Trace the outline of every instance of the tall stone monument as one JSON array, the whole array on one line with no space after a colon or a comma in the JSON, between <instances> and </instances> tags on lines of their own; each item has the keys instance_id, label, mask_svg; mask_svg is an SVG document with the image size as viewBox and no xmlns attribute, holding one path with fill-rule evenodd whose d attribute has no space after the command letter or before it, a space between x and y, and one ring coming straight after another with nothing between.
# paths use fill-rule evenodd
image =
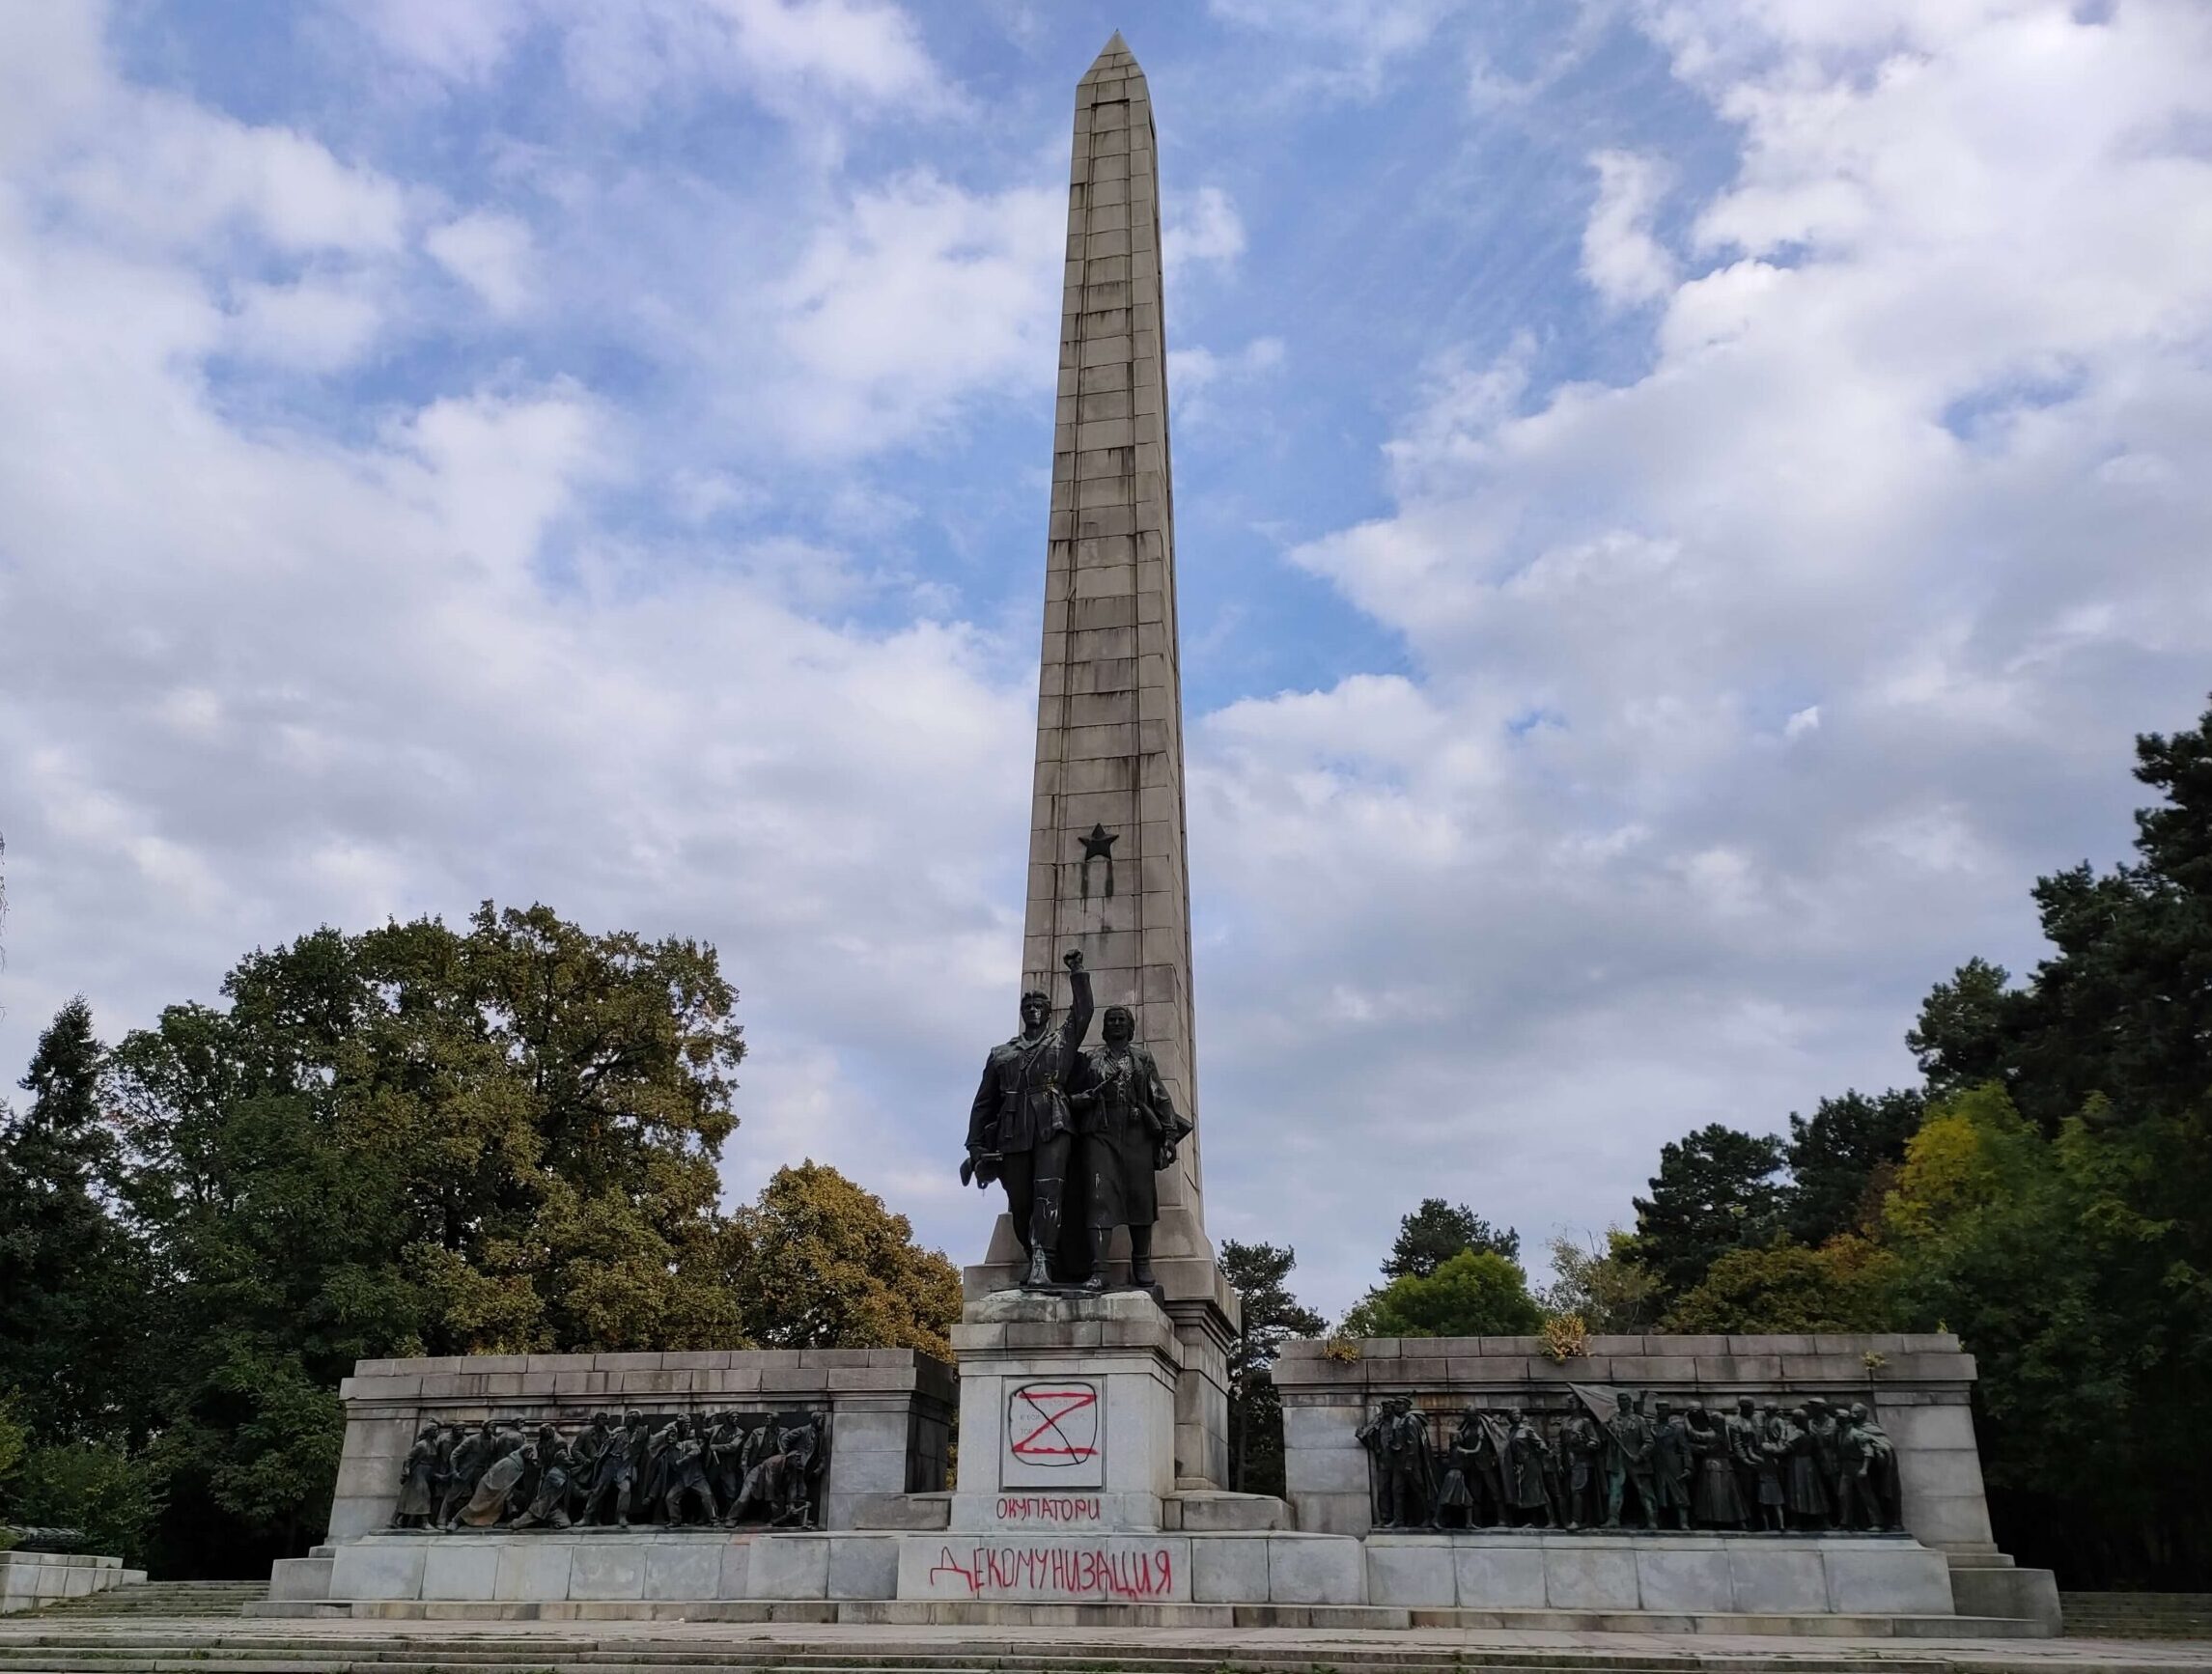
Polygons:
<instances>
[{"instance_id":1,"label":"tall stone monument","mask_svg":"<svg viewBox=\"0 0 2212 1674\"><path fill-rule=\"evenodd\" d=\"M1079 81L1075 115L1022 987L1071 999L1061 950L1080 947L1094 978L1097 1007L1128 1006L1179 1111L1197 1121L1171 471L1165 373L1157 150L1147 82L1118 32ZM1176 1478L1192 1484L1221 1485L1227 1470L1226 1361L1239 1305L1223 1279L1203 1222L1200 1126L1159 1178L1153 1266L1185 1357L1176 1397ZM985 1263L966 1273L970 1298L1017 1282L1022 1250L1007 1216L1000 1214Z\"/></svg>"}]
</instances>

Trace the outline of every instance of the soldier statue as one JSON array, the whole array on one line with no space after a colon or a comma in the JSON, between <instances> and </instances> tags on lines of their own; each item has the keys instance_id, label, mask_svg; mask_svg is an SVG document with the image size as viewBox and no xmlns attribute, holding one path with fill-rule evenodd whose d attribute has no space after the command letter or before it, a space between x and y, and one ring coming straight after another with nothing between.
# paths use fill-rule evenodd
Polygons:
<instances>
[{"instance_id":1,"label":"soldier statue","mask_svg":"<svg viewBox=\"0 0 2212 1674\"><path fill-rule=\"evenodd\" d=\"M1894 1444L1884 1427L1875 1421L1865 1403L1853 1403L1848 1411L1850 1423L1860 1433L1867 1457L1866 1480L1871 1491L1876 1528L1893 1531L1902 1527L1901 1486Z\"/></svg>"},{"instance_id":2,"label":"soldier statue","mask_svg":"<svg viewBox=\"0 0 2212 1674\"><path fill-rule=\"evenodd\" d=\"M1577 1409L1564 1420L1559 1437L1564 1495L1564 1519L1568 1528L1596 1527L1604 1516L1604 1456L1608 1442L1587 1411Z\"/></svg>"},{"instance_id":3,"label":"soldier statue","mask_svg":"<svg viewBox=\"0 0 2212 1674\"><path fill-rule=\"evenodd\" d=\"M1375 1459L1378 1491L1377 1524L1386 1528L1413 1528L1426 1521L1433 1493L1433 1472L1426 1423L1415 1411L1410 1396L1386 1397L1375 1418L1356 1431L1356 1437Z\"/></svg>"},{"instance_id":4,"label":"soldier statue","mask_svg":"<svg viewBox=\"0 0 2212 1674\"><path fill-rule=\"evenodd\" d=\"M440 1427L434 1422L423 1424L403 1464L402 1486L391 1526L395 1528L424 1527L435 1514L440 1487Z\"/></svg>"},{"instance_id":5,"label":"soldier statue","mask_svg":"<svg viewBox=\"0 0 2212 1674\"><path fill-rule=\"evenodd\" d=\"M1143 1288L1155 1282L1151 1263L1153 1227L1158 1217L1156 1174L1173 1164L1180 1141L1191 1131L1191 1125L1176 1112L1150 1049L1134 1041L1134 1018L1129 1007L1107 1007L1102 1020L1103 1044L1084 1055L1080 1088L1070 1097L1078 1132L1076 1177L1082 1185L1091 1261L1084 1288L1094 1292L1105 1289L1106 1247L1115 1227L1127 1226L1131 1242L1130 1284Z\"/></svg>"},{"instance_id":6,"label":"soldier statue","mask_svg":"<svg viewBox=\"0 0 2212 1674\"><path fill-rule=\"evenodd\" d=\"M1637 1395L1623 1393L1614 1413L1605 1422L1606 1527L1620 1527L1625 1492L1633 1487L1646 1529L1656 1527L1656 1495L1652 1465L1653 1433L1649 1423L1639 1412Z\"/></svg>"},{"instance_id":7,"label":"soldier statue","mask_svg":"<svg viewBox=\"0 0 2212 1674\"><path fill-rule=\"evenodd\" d=\"M1078 949L1065 954L1073 993L1071 1008L1057 1028L1050 1027L1050 996L1037 990L1023 993L1019 1006L1022 1032L991 1051L971 1111L962 1179L986 1186L995 1177L1005 1184L1010 1219L1028 1260L1024 1285L1042 1289L1054 1283L1049 1261L1060 1240L1063 1189L1075 1137L1068 1094L1081 1068L1081 1049L1093 1013L1091 983Z\"/></svg>"},{"instance_id":8,"label":"soldier statue","mask_svg":"<svg viewBox=\"0 0 2212 1674\"><path fill-rule=\"evenodd\" d=\"M474 1495L481 1478L492 1462L495 1439L492 1421L487 1416L476 1431L465 1433L455 1444L451 1452L445 1493L434 1521L437 1526L450 1530Z\"/></svg>"}]
</instances>

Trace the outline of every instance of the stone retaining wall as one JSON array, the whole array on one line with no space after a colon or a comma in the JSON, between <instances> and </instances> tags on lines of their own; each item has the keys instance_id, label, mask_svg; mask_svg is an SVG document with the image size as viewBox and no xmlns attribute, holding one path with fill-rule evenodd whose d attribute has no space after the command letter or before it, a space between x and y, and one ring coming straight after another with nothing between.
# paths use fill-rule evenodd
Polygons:
<instances>
[{"instance_id":1,"label":"stone retaining wall","mask_svg":"<svg viewBox=\"0 0 2212 1674\"><path fill-rule=\"evenodd\" d=\"M1737 1396L1866 1402L1895 1443L1906 1529L1925 1545L1957 1555L1994 1552L1970 1402L1975 1363L1949 1332L1921 1334L1694 1335L1593 1336L1585 1353L1556 1362L1535 1337L1363 1339L1347 1342L1333 1358L1317 1340L1289 1342L1273 1374L1284 1410L1287 1496L1295 1505L1299 1529L1364 1535L1373 1523L1369 1462L1354 1434L1385 1395L1411 1394L1424 1409L1449 1413L1467 1406L1555 1412L1572 1404L1569 1383L1611 1384L1680 1404L1695 1398L1711 1408L1732 1404Z\"/></svg>"},{"instance_id":2,"label":"stone retaining wall","mask_svg":"<svg viewBox=\"0 0 2212 1674\"><path fill-rule=\"evenodd\" d=\"M631 1408L656 1413L829 1409L832 1423L822 1517L826 1527L849 1528L861 1496L938 1491L944 1487L955 1399L953 1368L914 1350L811 1350L468 1356L363 1360L340 1386L348 1422L328 1537L342 1543L388 1527L397 1501L402 1463L422 1422L473 1422L487 1417L575 1426L603 1410L616 1419Z\"/></svg>"},{"instance_id":3,"label":"stone retaining wall","mask_svg":"<svg viewBox=\"0 0 2212 1674\"><path fill-rule=\"evenodd\" d=\"M146 1571L126 1569L118 1556L20 1551L0 1551L0 1613L21 1611L126 1584L143 1583L147 1577Z\"/></svg>"}]
</instances>

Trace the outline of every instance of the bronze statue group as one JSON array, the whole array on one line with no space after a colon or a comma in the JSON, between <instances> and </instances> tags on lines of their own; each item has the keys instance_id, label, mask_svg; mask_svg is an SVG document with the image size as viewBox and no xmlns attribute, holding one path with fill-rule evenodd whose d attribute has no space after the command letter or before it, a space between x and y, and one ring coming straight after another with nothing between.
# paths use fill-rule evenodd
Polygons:
<instances>
[{"instance_id":1,"label":"bronze statue group","mask_svg":"<svg viewBox=\"0 0 2212 1674\"><path fill-rule=\"evenodd\" d=\"M584 1523L629 1528L635 1522L810 1527L827 1451L827 1415L747 1417L732 1411L655 1417L632 1410L617 1427L603 1411L569 1437L547 1422L527 1437L519 1421L484 1419L477 1425L425 1423L405 1459L393 1528L425 1530L563 1528Z\"/></svg>"},{"instance_id":2,"label":"bronze statue group","mask_svg":"<svg viewBox=\"0 0 2212 1674\"><path fill-rule=\"evenodd\" d=\"M1152 1236L1158 1217L1157 1173L1171 1166L1193 1125L1176 1109L1151 1050L1134 1039L1135 1016L1129 1006L1109 1006L1103 1017L1103 1044L1087 1051L1083 1047L1094 1010L1092 980L1078 949L1066 952L1073 1004L1057 1027L1050 1026L1051 997L1041 990L1022 993L1020 1003L1021 1033L991 1050L971 1108L961 1179L986 1187L995 1180L1005 1185L1010 1221L1024 1252L1026 1288L1102 1291L1107 1286L1107 1253L1113 1230L1126 1227L1130 1241L1129 1284L1141 1288L1153 1285Z\"/></svg>"},{"instance_id":3,"label":"bronze statue group","mask_svg":"<svg viewBox=\"0 0 2212 1674\"><path fill-rule=\"evenodd\" d=\"M1900 1529L1901 1498L1894 1444L1862 1402L1843 1407L1814 1396L1787 1409L1740 1397L1733 1413L1711 1412L1694 1399L1679 1409L1666 1400L1652 1401L1647 1415L1639 1396L1576 1388L1578 1403L1549 1437L1526 1408L1504 1413L1467 1408L1440 1448L1411 1395L1389 1397L1356 1436L1373 1458L1377 1527L1441 1529L1512 1526L1617 1530L1630 1516L1644 1529L1756 1530L1764 1533Z\"/></svg>"}]
</instances>

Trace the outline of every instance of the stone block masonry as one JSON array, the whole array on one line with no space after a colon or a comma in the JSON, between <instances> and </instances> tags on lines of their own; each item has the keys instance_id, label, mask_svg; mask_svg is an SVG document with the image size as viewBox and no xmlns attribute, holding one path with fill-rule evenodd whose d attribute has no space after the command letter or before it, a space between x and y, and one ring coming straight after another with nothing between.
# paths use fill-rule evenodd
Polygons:
<instances>
[{"instance_id":1,"label":"stone block masonry","mask_svg":"<svg viewBox=\"0 0 2212 1674\"><path fill-rule=\"evenodd\" d=\"M1371 1525L1368 1460L1352 1434L1385 1395L1409 1394L1433 1412L1455 1412L1465 1406L1554 1411L1569 1405L1571 1383L1609 1384L1682 1404L1694 1398L1711 1407L1732 1404L1736 1397L1822 1396L1836 1402L1865 1401L1895 1443L1906 1527L1924 1545L1961 1556L1995 1552L1969 1404L1975 1366L1952 1334L1934 1333L1591 1337L1585 1354L1554 1362L1536 1337L1371 1339L1351 1345L1355 1358L1331 1359L1319 1342L1292 1342L1274 1373L1283 1402L1288 1489L1302 1528L1360 1535Z\"/></svg>"},{"instance_id":2,"label":"stone block masonry","mask_svg":"<svg viewBox=\"0 0 2212 1674\"><path fill-rule=\"evenodd\" d=\"M1128 1006L1179 1111L1197 1122L1172 480L1165 374L1157 147L1147 81L1117 33L1079 82L1075 110L1022 988L1049 990L1062 1008L1070 998L1061 952L1080 946L1092 973L1098 1008ZM1226 1358L1239 1305L1220 1274L1202 1216L1201 1126L1159 1178L1154 1267L1185 1352L1176 1401L1177 1477L1190 1484L1222 1486L1227 1468ZM984 1263L967 1270L970 1299L1012 1281L1020 1243L1001 1214ZM1118 1235L1111 1260L1128 1257Z\"/></svg>"},{"instance_id":3,"label":"stone block masonry","mask_svg":"<svg viewBox=\"0 0 2212 1674\"><path fill-rule=\"evenodd\" d=\"M145 1571L124 1568L120 1557L101 1555L0 1550L0 1613L24 1611L120 1586L142 1583L148 1578Z\"/></svg>"},{"instance_id":4,"label":"stone block masonry","mask_svg":"<svg viewBox=\"0 0 2212 1674\"><path fill-rule=\"evenodd\" d=\"M871 1497L943 1490L955 1409L953 1368L912 1350L791 1350L444 1357L364 1360L341 1386L347 1428L328 1536L339 1543L387 1528L397 1500L402 1464L421 1423L512 1418L531 1427L548 1420L569 1428L603 1411L617 1420L631 1408L656 1412L828 1410L832 1421L822 1514L826 1527L850 1528L860 1504Z\"/></svg>"}]
</instances>

